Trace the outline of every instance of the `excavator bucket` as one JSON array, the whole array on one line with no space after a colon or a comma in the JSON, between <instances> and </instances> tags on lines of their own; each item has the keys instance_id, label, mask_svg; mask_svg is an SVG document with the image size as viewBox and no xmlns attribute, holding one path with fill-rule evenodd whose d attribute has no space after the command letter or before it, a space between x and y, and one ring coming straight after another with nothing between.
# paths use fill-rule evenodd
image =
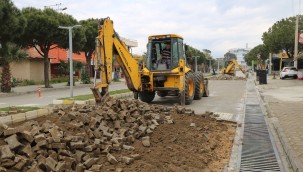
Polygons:
<instances>
[{"instance_id":1,"label":"excavator bucket","mask_svg":"<svg viewBox=\"0 0 303 172\"><path fill-rule=\"evenodd\" d=\"M101 104L107 101L107 98L109 98L109 92L104 92L106 93L102 96L100 92L99 93L99 89L94 87L95 88L91 88L92 91L95 98L95 101L97 105L103 105Z\"/></svg>"},{"instance_id":2,"label":"excavator bucket","mask_svg":"<svg viewBox=\"0 0 303 172\"><path fill-rule=\"evenodd\" d=\"M92 91L95 98L95 100L96 104L100 104L101 103L101 99L102 99L101 93L100 93L98 88L91 88Z\"/></svg>"}]
</instances>

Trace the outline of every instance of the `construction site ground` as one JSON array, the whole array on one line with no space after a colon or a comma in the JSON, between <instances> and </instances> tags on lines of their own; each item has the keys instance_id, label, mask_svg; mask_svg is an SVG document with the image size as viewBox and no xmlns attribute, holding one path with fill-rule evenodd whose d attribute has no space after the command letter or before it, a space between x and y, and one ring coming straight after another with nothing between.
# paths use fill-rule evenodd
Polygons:
<instances>
[{"instance_id":1,"label":"construction site ground","mask_svg":"<svg viewBox=\"0 0 303 172\"><path fill-rule=\"evenodd\" d=\"M203 97L201 100L195 101L190 105L185 107L192 109L198 115L193 115L178 113L172 113L166 114L172 119L173 123L169 122L163 122L151 133L143 135L134 141L130 146L134 147L134 150L129 150L121 149L109 152L116 158L119 163L115 163L109 160L106 154L102 153L98 154L99 160L85 158L81 164L85 164L83 169L89 169L93 167L98 170L111 171L181 171L221 171L228 165L231 153L237 125L235 123L240 116L243 116L243 104L245 93L245 88L246 82L242 80L233 80L225 81L218 80L209 82L210 97ZM150 106L166 105L172 108L176 108L175 106L178 102L175 97L170 97L162 98L156 97L155 101ZM61 115L55 114L38 120L40 127L48 120L60 128L65 128L59 119ZM55 160L56 166L62 165L60 155L54 156L52 152L48 152L46 159L50 153ZM144 146L141 139L146 136L149 136L150 146ZM127 157L133 156L135 160L128 164L123 161ZM220 113L228 121L216 120L210 117L220 117ZM47 169L51 169L51 165L46 163L41 165ZM87 167L87 162L90 166L91 162L101 166L93 166ZM1 138L1 145L5 144L3 135ZM34 164L27 164L29 168ZM48 136L50 134L46 131L45 135ZM207 112L215 112L215 115ZM70 135L76 135L76 133L70 133ZM69 150L72 154L74 150ZM134 156L139 154L139 157ZM23 158L18 157L19 160Z\"/></svg>"}]
</instances>

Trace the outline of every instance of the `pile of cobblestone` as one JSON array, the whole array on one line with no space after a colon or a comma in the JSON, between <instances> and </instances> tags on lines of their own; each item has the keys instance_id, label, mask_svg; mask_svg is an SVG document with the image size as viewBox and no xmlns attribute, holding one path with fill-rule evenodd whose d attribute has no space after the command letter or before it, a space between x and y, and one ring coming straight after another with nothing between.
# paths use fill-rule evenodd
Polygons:
<instances>
[{"instance_id":1,"label":"pile of cobblestone","mask_svg":"<svg viewBox=\"0 0 303 172\"><path fill-rule=\"evenodd\" d=\"M134 147L131 146L135 140L140 140L145 148L150 146L149 134L156 129L158 125L166 123L170 124L174 123L171 114L195 114L192 110L183 108L179 106L169 107L158 105L151 105L135 100L124 100L108 98L103 105L99 106L80 105L54 109L54 113L48 117L48 120L42 120L28 121L17 126L8 126L0 123L0 171L26 171L30 172L43 171L74 171L81 172L86 170L93 171L100 171L103 163L117 164L119 163L130 164L139 159L141 155L133 153ZM128 150L129 154L125 155L113 156L113 152L121 151L121 149Z\"/></svg>"},{"instance_id":2,"label":"pile of cobblestone","mask_svg":"<svg viewBox=\"0 0 303 172\"><path fill-rule=\"evenodd\" d=\"M246 80L246 78L237 76L233 76L225 74L218 74L220 75L215 75L208 78L210 80Z\"/></svg>"}]
</instances>

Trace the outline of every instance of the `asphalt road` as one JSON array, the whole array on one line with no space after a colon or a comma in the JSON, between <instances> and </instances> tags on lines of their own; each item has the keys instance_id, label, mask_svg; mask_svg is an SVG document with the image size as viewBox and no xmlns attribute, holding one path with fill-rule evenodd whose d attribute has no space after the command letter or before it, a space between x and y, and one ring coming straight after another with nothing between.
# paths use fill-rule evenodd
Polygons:
<instances>
[{"instance_id":1,"label":"asphalt road","mask_svg":"<svg viewBox=\"0 0 303 172\"><path fill-rule=\"evenodd\" d=\"M246 90L246 81L236 80L209 80L209 87L210 93L209 97L204 97L200 100L194 100L191 105L187 105L186 108L190 108L194 110L196 114L201 114L207 111L215 112L228 113L238 115L243 113L244 99L245 94ZM180 100L176 97L170 96L162 98L157 96L152 103L166 105L171 105L178 104Z\"/></svg>"}]
</instances>

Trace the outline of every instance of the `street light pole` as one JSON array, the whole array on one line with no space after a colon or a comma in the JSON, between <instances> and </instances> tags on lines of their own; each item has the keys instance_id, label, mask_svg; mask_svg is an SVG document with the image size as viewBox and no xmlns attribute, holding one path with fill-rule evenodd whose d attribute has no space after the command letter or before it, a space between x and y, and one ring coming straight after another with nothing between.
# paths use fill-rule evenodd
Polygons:
<instances>
[{"instance_id":1,"label":"street light pole","mask_svg":"<svg viewBox=\"0 0 303 172\"><path fill-rule=\"evenodd\" d=\"M69 31L69 54L70 70L70 97L73 98L73 65L72 50L73 49L72 44L72 29L74 28L81 27L81 25L73 25L75 26L62 27L64 26L59 26L60 29L68 29Z\"/></svg>"},{"instance_id":2,"label":"street light pole","mask_svg":"<svg viewBox=\"0 0 303 172\"><path fill-rule=\"evenodd\" d=\"M297 62L298 48L298 21L299 23L298 19L299 21L299 15L296 15L296 19L295 34L295 38L294 53L294 68L295 66L297 69L298 65L297 67L298 60Z\"/></svg>"}]
</instances>

